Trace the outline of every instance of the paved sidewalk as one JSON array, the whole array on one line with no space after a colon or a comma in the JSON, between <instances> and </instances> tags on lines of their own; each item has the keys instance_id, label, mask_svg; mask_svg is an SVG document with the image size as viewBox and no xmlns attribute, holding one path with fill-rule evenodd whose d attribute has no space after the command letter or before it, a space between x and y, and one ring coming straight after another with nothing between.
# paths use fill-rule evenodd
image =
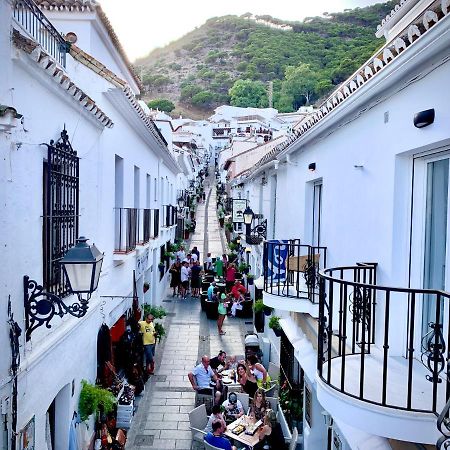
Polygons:
<instances>
[{"instance_id":1,"label":"paved sidewalk","mask_svg":"<svg viewBox=\"0 0 450 450\"><path fill-rule=\"evenodd\" d=\"M169 313L164 322L168 336L156 347L156 374L147 381L145 392L140 400L138 410L128 434L126 449L146 450L169 449L191 449L191 433L189 429L188 412L194 408L195 396L187 376L188 373L200 359L203 354L214 355L223 350L230 354L244 354L244 333L252 328L252 324L246 324L243 319L229 318L225 320L224 329L227 333L223 336L218 335L216 321L207 319L205 314L201 310L199 299L193 299L189 297L185 300L174 298L169 293L162 303ZM201 258L203 262L205 246L215 256L223 254L216 211L216 195L214 189L207 195L207 201L198 205L196 216L197 226L191 241L191 248L196 244L201 254Z\"/></svg>"}]
</instances>

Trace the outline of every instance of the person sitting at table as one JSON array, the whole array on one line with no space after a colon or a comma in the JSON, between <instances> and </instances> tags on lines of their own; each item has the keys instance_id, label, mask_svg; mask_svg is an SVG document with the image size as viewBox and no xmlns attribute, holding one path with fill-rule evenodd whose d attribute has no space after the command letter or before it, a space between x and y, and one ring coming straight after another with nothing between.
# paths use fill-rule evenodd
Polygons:
<instances>
[{"instance_id":1,"label":"person sitting at table","mask_svg":"<svg viewBox=\"0 0 450 450\"><path fill-rule=\"evenodd\" d=\"M224 432L226 428L220 420L218 421L214 421L212 425L212 433L210 432L205 435L204 440L209 444L220 449L227 450L237 450L236 446L232 446L230 442L227 438L223 436L223 432Z\"/></svg>"},{"instance_id":2,"label":"person sitting at table","mask_svg":"<svg viewBox=\"0 0 450 450\"><path fill-rule=\"evenodd\" d=\"M216 287L216 282L214 281L213 280L207 290L208 301L212 301L212 297L214 292L214 290Z\"/></svg>"},{"instance_id":3,"label":"person sitting at table","mask_svg":"<svg viewBox=\"0 0 450 450\"><path fill-rule=\"evenodd\" d=\"M265 393L262 389L258 389L255 394L253 401L249 409L248 415L255 419L256 421L261 420L264 418L266 411L270 409L270 403L266 399Z\"/></svg>"},{"instance_id":4,"label":"person sitting at table","mask_svg":"<svg viewBox=\"0 0 450 450\"><path fill-rule=\"evenodd\" d=\"M228 396L228 400L225 400L222 405L224 409L224 413L226 422L229 423L233 422L244 414L243 404L238 400L236 392L230 392Z\"/></svg>"},{"instance_id":5,"label":"person sitting at table","mask_svg":"<svg viewBox=\"0 0 450 450\"><path fill-rule=\"evenodd\" d=\"M256 448L266 448L264 443L268 444L270 449L275 450L285 450L287 446L286 445L283 433L281 426L276 417L276 413L271 409L267 410L263 420L263 425L259 432L260 445L259 443Z\"/></svg>"},{"instance_id":6,"label":"person sitting at table","mask_svg":"<svg viewBox=\"0 0 450 450\"><path fill-rule=\"evenodd\" d=\"M267 371L264 367L259 361L256 355L250 353L247 357L247 365L250 371L255 377L257 381L259 387L263 386L271 379L268 375Z\"/></svg>"},{"instance_id":7,"label":"person sitting at table","mask_svg":"<svg viewBox=\"0 0 450 450\"><path fill-rule=\"evenodd\" d=\"M201 394L211 394L211 380L215 381L216 391L215 389L214 399L216 404L220 403L221 396L221 392L219 380L216 374L215 374L210 366L210 358L206 355L204 355L201 360L201 363L196 366L192 371L188 373L188 377L193 389Z\"/></svg>"},{"instance_id":8,"label":"person sitting at table","mask_svg":"<svg viewBox=\"0 0 450 450\"><path fill-rule=\"evenodd\" d=\"M226 430L226 424L225 419L223 415L221 406L217 404L212 407L212 412L210 416L209 417L208 422L204 430L207 433L212 432L212 426L213 422L217 421L221 421Z\"/></svg>"},{"instance_id":9,"label":"person sitting at table","mask_svg":"<svg viewBox=\"0 0 450 450\"><path fill-rule=\"evenodd\" d=\"M217 356L214 357L210 359L210 366L213 370L216 375L220 377L220 372L225 369L226 365L226 361L227 355L225 351L221 350L220 350ZM220 369L218 368L221 367Z\"/></svg>"},{"instance_id":10,"label":"person sitting at table","mask_svg":"<svg viewBox=\"0 0 450 450\"><path fill-rule=\"evenodd\" d=\"M248 394L252 398L253 398L258 388L257 381L255 377L247 368L243 363L239 363L237 367L238 381L240 383L242 391Z\"/></svg>"},{"instance_id":11,"label":"person sitting at table","mask_svg":"<svg viewBox=\"0 0 450 450\"><path fill-rule=\"evenodd\" d=\"M244 301L245 299L244 295L247 291L245 287L243 286L239 280L235 280L234 284L231 289L231 293L234 299Z\"/></svg>"}]
</instances>

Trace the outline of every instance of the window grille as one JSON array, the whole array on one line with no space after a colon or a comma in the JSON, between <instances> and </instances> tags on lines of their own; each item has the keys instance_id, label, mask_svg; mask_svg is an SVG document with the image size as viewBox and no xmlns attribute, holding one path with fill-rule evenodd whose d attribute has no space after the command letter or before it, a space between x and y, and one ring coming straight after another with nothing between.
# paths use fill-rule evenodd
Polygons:
<instances>
[{"instance_id":1,"label":"window grille","mask_svg":"<svg viewBox=\"0 0 450 450\"><path fill-rule=\"evenodd\" d=\"M70 144L67 132L64 128L57 142L51 140L50 144L46 144L48 150L47 161L44 161L43 206L43 283L45 290L61 297L69 295L68 284L60 265L60 261L69 248L75 245L78 233L79 197L79 159L76 152Z\"/></svg>"}]
</instances>

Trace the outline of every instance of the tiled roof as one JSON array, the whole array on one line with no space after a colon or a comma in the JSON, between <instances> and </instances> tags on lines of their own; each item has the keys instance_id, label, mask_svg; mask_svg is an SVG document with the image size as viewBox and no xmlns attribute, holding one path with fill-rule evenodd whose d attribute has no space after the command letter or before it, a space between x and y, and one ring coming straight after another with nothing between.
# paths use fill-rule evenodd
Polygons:
<instances>
[{"instance_id":1,"label":"tiled roof","mask_svg":"<svg viewBox=\"0 0 450 450\"><path fill-rule=\"evenodd\" d=\"M97 1L93 0L33 0L41 9L51 11L53 10L58 11L74 11L81 12L85 11L92 12L97 12L98 16L105 27L112 42L118 52L132 75L134 80L142 91L143 87L140 79L136 73L127 56L108 18Z\"/></svg>"},{"instance_id":2,"label":"tiled roof","mask_svg":"<svg viewBox=\"0 0 450 450\"><path fill-rule=\"evenodd\" d=\"M117 87L124 88L127 86L127 82L118 77L118 76L95 58L79 48L76 45L72 44L69 51L70 55L75 59L96 73L104 78L109 81Z\"/></svg>"},{"instance_id":3,"label":"tiled roof","mask_svg":"<svg viewBox=\"0 0 450 450\"><path fill-rule=\"evenodd\" d=\"M286 141L280 144L258 161L247 176L251 176L264 165L273 160L281 153L297 142L303 135L320 123L328 114L337 109L350 97L373 79L381 71L424 35L439 22L450 16L450 0L435 0L428 8L394 38L386 44L326 99L312 115L300 125Z\"/></svg>"},{"instance_id":4,"label":"tiled roof","mask_svg":"<svg viewBox=\"0 0 450 450\"><path fill-rule=\"evenodd\" d=\"M54 80L63 91L88 112L93 115L96 120L106 127L111 128L113 124L112 120L96 105L95 101L86 94L76 85L70 79L63 70L59 68L57 64L36 42L24 36L17 30L13 30L13 42L16 47L21 49L30 56L33 61L50 77Z\"/></svg>"}]
</instances>

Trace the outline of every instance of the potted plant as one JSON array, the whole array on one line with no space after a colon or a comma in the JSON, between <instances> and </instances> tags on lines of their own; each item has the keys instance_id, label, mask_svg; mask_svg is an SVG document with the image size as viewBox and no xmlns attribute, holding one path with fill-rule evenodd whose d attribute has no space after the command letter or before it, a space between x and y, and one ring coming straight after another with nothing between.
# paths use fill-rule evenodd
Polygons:
<instances>
[{"instance_id":1,"label":"potted plant","mask_svg":"<svg viewBox=\"0 0 450 450\"><path fill-rule=\"evenodd\" d=\"M100 410L103 414L107 414L113 411L116 399L111 392L98 386L90 384L90 383L83 379L81 382L82 386L79 399L78 410L81 421L85 421L93 414Z\"/></svg>"},{"instance_id":2,"label":"potted plant","mask_svg":"<svg viewBox=\"0 0 450 450\"><path fill-rule=\"evenodd\" d=\"M272 316L269 321L269 328L271 328L274 332L277 337L280 337L281 335L281 330L282 330L281 326L279 322L280 321L280 317L276 316Z\"/></svg>"},{"instance_id":3,"label":"potted plant","mask_svg":"<svg viewBox=\"0 0 450 450\"><path fill-rule=\"evenodd\" d=\"M144 282L143 287L143 292L145 293L149 290L150 286L149 282Z\"/></svg>"},{"instance_id":4,"label":"potted plant","mask_svg":"<svg viewBox=\"0 0 450 450\"><path fill-rule=\"evenodd\" d=\"M249 272L249 265L244 262L241 262L238 267L239 272L246 274L250 273ZM231 250L231 247L230 248Z\"/></svg>"},{"instance_id":5,"label":"potted plant","mask_svg":"<svg viewBox=\"0 0 450 450\"><path fill-rule=\"evenodd\" d=\"M165 268L165 263L161 261L158 265L158 268L161 273L163 273Z\"/></svg>"},{"instance_id":6,"label":"potted plant","mask_svg":"<svg viewBox=\"0 0 450 450\"><path fill-rule=\"evenodd\" d=\"M145 303L144 308L144 317L145 317L149 314L153 315L155 319L160 319L166 316L167 314L166 309L160 306L153 306Z\"/></svg>"},{"instance_id":7,"label":"potted plant","mask_svg":"<svg viewBox=\"0 0 450 450\"><path fill-rule=\"evenodd\" d=\"M191 226L189 222L189 225L186 221L184 231L184 239L187 240L189 239L190 232Z\"/></svg>"},{"instance_id":8,"label":"potted plant","mask_svg":"<svg viewBox=\"0 0 450 450\"><path fill-rule=\"evenodd\" d=\"M166 335L166 331L163 325L157 322L156 322L154 326L155 330L155 337L158 342L160 342L162 338Z\"/></svg>"},{"instance_id":9,"label":"potted plant","mask_svg":"<svg viewBox=\"0 0 450 450\"><path fill-rule=\"evenodd\" d=\"M233 232L233 224L229 222L228 221L225 225L225 229L229 232L231 232L229 233Z\"/></svg>"},{"instance_id":10,"label":"potted plant","mask_svg":"<svg viewBox=\"0 0 450 450\"><path fill-rule=\"evenodd\" d=\"M165 258L169 261L173 259L174 258L174 254L173 253L169 251L170 252L165 252L164 255Z\"/></svg>"},{"instance_id":11,"label":"potted plant","mask_svg":"<svg viewBox=\"0 0 450 450\"><path fill-rule=\"evenodd\" d=\"M249 273L246 278L247 278L247 284L249 285L253 285L254 283L254 275Z\"/></svg>"},{"instance_id":12,"label":"potted plant","mask_svg":"<svg viewBox=\"0 0 450 450\"><path fill-rule=\"evenodd\" d=\"M258 299L260 300L255 300L253 307L255 315L254 318L254 324L257 331L261 333L264 332L264 313L263 315L264 305L262 299Z\"/></svg>"},{"instance_id":13,"label":"potted plant","mask_svg":"<svg viewBox=\"0 0 450 450\"><path fill-rule=\"evenodd\" d=\"M266 316L270 316L272 314L273 310L273 308L269 306L266 306L265 304L264 309L264 313Z\"/></svg>"}]
</instances>

